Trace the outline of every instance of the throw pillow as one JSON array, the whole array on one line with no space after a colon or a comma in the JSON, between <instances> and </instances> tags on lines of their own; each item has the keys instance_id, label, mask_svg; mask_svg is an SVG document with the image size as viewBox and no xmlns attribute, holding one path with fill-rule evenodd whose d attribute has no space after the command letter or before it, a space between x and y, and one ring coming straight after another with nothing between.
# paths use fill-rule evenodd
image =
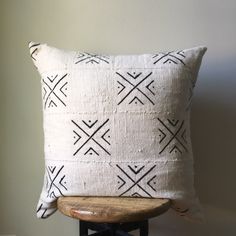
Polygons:
<instances>
[{"instance_id":1,"label":"throw pillow","mask_svg":"<svg viewBox=\"0 0 236 236\"><path fill-rule=\"evenodd\" d=\"M57 210L56 201L59 196L117 196L157 198L168 198L172 200L172 209L181 216L194 220L200 220L202 217L200 205L193 186L193 159L190 132L190 110L194 87L203 55L207 49L201 46L189 49L149 54L129 55L103 55L85 52L67 51L55 48L45 44L29 42L30 56L41 76L42 94L42 106L44 118L44 129L45 169L44 184L37 208L37 217L46 218Z\"/></svg>"}]
</instances>

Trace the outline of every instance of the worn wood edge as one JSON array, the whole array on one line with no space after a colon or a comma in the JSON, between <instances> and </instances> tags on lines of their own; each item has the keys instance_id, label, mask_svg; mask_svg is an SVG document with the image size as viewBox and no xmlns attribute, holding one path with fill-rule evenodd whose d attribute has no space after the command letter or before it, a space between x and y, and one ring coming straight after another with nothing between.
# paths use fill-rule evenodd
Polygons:
<instances>
[{"instance_id":1,"label":"worn wood edge","mask_svg":"<svg viewBox=\"0 0 236 236\"><path fill-rule=\"evenodd\" d=\"M139 221L155 217L167 212L171 205L171 200L167 199L159 198L152 199L148 198L142 198L122 197L89 197L83 196L85 197L60 197L57 202L57 206L60 212L66 216L86 221L94 222L99 223L115 223L120 222L118 223L126 222ZM74 208L72 202L72 201L79 198L81 198L80 200L82 205L92 200L101 200L101 205L104 205L104 200L107 198L108 200L115 201L122 203L122 201L137 201L144 201L157 200L159 205L151 207L151 203L149 208L141 210L141 209L137 212L131 212L124 215L124 210L119 211L119 208L122 209L122 204L113 208L115 209L112 213L112 215L107 214L112 211L111 206L108 206L108 213L106 210L102 213L96 214L96 206L93 206L94 211L92 212L87 210L88 206L80 206L80 210L76 209L77 203L76 203ZM97 208L100 209L98 201L97 204ZM65 204L67 201L69 204Z\"/></svg>"}]
</instances>

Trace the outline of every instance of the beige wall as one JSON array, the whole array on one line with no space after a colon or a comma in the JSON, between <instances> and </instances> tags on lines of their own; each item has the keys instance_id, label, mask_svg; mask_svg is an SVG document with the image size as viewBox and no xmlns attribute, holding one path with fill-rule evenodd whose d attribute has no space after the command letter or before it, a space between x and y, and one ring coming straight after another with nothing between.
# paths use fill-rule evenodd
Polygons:
<instances>
[{"instance_id":1,"label":"beige wall","mask_svg":"<svg viewBox=\"0 0 236 236\"><path fill-rule=\"evenodd\" d=\"M186 236L203 235L227 236L236 235L236 150L235 146L236 116L236 65L236 1L196 0L92 0L0 0L0 56L1 88L0 96L1 110L0 150L1 154L0 165L0 233L16 234L17 236L78 235L78 223L57 213L47 220L38 220L35 216L35 208L42 185L44 168L42 120L39 76L32 64L27 47L27 42L31 40L47 43L61 48L82 50L109 53L139 53L190 47L198 45L207 45L209 49L203 63L196 89L192 117L192 133L196 162L195 166L196 174L196 187L205 209L208 221L207 225L196 225L185 222L169 213L151 221L151 235L169 236L176 235Z\"/></svg>"}]
</instances>

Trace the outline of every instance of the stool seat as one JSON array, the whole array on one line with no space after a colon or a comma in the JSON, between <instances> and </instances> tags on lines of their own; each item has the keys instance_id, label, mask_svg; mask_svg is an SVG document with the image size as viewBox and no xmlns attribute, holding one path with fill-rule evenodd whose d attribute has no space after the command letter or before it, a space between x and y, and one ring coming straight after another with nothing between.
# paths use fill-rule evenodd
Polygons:
<instances>
[{"instance_id":1,"label":"stool seat","mask_svg":"<svg viewBox=\"0 0 236 236\"><path fill-rule=\"evenodd\" d=\"M169 199L142 198L122 197L88 197L81 196L77 197L60 197L57 201L57 206L60 212L61 212L65 215L84 221L100 223L118 223L127 222L142 221L159 215L167 211L170 207L171 203Z\"/></svg>"}]
</instances>

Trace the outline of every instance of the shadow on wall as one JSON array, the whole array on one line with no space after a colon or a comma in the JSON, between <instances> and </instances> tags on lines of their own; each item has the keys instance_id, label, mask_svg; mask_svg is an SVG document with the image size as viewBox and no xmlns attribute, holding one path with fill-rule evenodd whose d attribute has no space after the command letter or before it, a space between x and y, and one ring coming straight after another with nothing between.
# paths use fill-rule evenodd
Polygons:
<instances>
[{"instance_id":1,"label":"shadow on wall","mask_svg":"<svg viewBox=\"0 0 236 236\"><path fill-rule=\"evenodd\" d=\"M217 62L207 67L203 67L201 74L199 74L199 79L196 88L191 120L192 136L193 147L195 162L195 185L200 199L202 203L227 210L236 211L236 201L235 203L236 191L235 183L236 177L236 126L236 76L235 58L221 62Z\"/></svg>"},{"instance_id":2,"label":"shadow on wall","mask_svg":"<svg viewBox=\"0 0 236 236\"><path fill-rule=\"evenodd\" d=\"M194 100L192 108L191 119L192 138L195 164L195 185L197 193L204 208L204 212L206 217L206 224L197 224L188 222L177 216L171 211L159 217L153 218L150 222L150 236L158 235L163 236L170 236L174 235L189 236L209 235L222 236L222 235L231 236L236 235L236 189L235 185L236 175L236 112L236 78L234 78L236 74L236 68L233 64L236 60L234 59L209 65L203 64L195 90Z\"/></svg>"}]
</instances>

